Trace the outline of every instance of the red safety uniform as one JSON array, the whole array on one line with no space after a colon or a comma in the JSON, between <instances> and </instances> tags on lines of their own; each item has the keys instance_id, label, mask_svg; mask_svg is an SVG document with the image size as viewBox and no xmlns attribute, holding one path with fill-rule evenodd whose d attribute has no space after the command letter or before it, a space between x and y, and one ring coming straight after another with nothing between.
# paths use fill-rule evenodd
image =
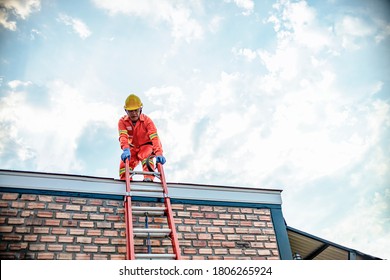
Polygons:
<instances>
[{"instance_id":1,"label":"red safety uniform","mask_svg":"<svg viewBox=\"0 0 390 280\"><path fill-rule=\"evenodd\" d=\"M130 170L134 170L141 160L143 171L149 171L146 164L148 157L153 154L157 156L162 155L163 153L162 145L158 136L156 127L151 119L146 115L141 113L139 119L134 125L127 115L121 117L118 123L119 139L121 149L130 148L131 156L129 163ZM125 180L125 164L121 159L119 174L121 180ZM143 177L147 178L154 179L154 175L146 175ZM154 168L153 160L150 160L150 166Z\"/></svg>"}]
</instances>

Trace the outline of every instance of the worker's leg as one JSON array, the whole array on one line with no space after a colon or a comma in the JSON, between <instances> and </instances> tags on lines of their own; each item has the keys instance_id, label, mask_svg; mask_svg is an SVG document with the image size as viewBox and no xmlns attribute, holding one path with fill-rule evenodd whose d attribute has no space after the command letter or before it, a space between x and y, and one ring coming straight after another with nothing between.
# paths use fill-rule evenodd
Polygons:
<instances>
[{"instance_id":1,"label":"worker's leg","mask_svg":"<svg viewBox=\"0 0 390 280\"><path fill-rule=\"evenodd\" d=\"M151 145L143 145L145 146L141 146L138 153L138 158L141 160L142 164L142 168L144 172L150 172L150 171L147 166L146 161L147 163L148 158L153 152L153 146ZM154 175L144 175L144 180L146 179L154 180ZM149 159L149 163L152 169L154 169L154 164L152 159Z\"/></svg>"}]
</instances>

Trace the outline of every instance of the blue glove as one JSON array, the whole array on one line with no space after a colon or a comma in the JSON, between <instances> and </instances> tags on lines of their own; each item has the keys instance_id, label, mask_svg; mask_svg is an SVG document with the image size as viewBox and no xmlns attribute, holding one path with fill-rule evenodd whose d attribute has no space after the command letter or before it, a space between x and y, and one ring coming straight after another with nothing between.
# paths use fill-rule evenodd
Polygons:
<instances>
[{"instance_id":1,"label":"blue glove","mask_svg":"<svg viewBox=\"0 0 390 280\"><path fill-rule=\"evenodd\" d=\"M130 159L130 152L129 148L125 148L127 149L124 149L122 154L121 157L122 161L125 162L127 158L129 161Z\"/></svg>"},{"instance_id":2,"label":"blue glove","mask_svg":"<svg viewBox=\"0 0 390 280\"><path fill-rule=\"evenodd\" d=\"M163 165L166 161L165 157L162 155L158 155L160 156L156 156L156 163L161 163Z\"/></svg>"}]
</instances>

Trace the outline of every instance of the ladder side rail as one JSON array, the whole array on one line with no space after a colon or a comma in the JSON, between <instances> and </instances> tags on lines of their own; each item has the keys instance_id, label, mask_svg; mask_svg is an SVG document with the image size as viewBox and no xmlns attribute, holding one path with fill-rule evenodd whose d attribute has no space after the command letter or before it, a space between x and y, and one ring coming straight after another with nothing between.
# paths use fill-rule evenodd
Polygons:
<instances>
[{"instance_id":1,"label":"ladder side rail","mask_svg":"<svg viewBox=\"0 0 390 280\"><path fill-rule=\"evenodd\" d=\"M126 259L129 260L135 260L134 243L133 228L132 209L131 205L130 188L130 174L129 169L128 160L127 158L125 164L126 168L125 175L126 181L126 185L125 206L125 212L126 234L126 248L127 250L126 255Z\"/></svg>"},{"instance_id":2,"label":"ladder side rail","mask_svg":"<svg viewBox=\"0 0 390 280\"><path fill-rule=\"evenodd\" d=\"M173 214L171 205L170 198L168 195L168 188L166 183L164 171L162 165L163 164L157 163L156 162L158 170L160 174L160 179L162 184L164 197L164 202L166 209L168 223L169 227L171 230L170 236L172 240L172 244L174 253L176 255L176 259L179 260L181 259L180 247L179 246L178 236L176 230Z\"/></svg>"}]
</instances>

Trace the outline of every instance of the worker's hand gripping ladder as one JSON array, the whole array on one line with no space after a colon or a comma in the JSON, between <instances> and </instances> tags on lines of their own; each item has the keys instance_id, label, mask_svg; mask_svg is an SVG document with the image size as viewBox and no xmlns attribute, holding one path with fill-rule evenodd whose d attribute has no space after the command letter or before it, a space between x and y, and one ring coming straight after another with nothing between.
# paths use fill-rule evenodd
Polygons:
<instances>
[{"instance_id":1,"label":"worker's hand gripping ladder","mask_svg":"<svg viewBox=\"0 0 390 280\"><path fill-rule=\"evenodd\" d=\"M160 178L164 203L164 207L154 207L132 206L131 203L131 196L130 173L128 163L126 160L126 185L125 208L126 238L126 248L127 250L126 259L132 260L137 259L175 259L180 260L181 258L179 245L172 209L164 172L163 167L160 163L156 163L158 172L153 172L156 176ZM147 243L150 244L150 237L163 237L165 236L169 237L172 243L173 254L153 254L151 251L149 245L147 254L136 254L134 246L134 237L147 238ZM146 228L133 228L133 215L144 215L146 218L146 222L148 216L166 216L169 229L161 228L148 228L147 221L145 227ZM136 172L132 171L133 174L140 174L151 173L149 172Z\"/></svg>"}]
</instances>

